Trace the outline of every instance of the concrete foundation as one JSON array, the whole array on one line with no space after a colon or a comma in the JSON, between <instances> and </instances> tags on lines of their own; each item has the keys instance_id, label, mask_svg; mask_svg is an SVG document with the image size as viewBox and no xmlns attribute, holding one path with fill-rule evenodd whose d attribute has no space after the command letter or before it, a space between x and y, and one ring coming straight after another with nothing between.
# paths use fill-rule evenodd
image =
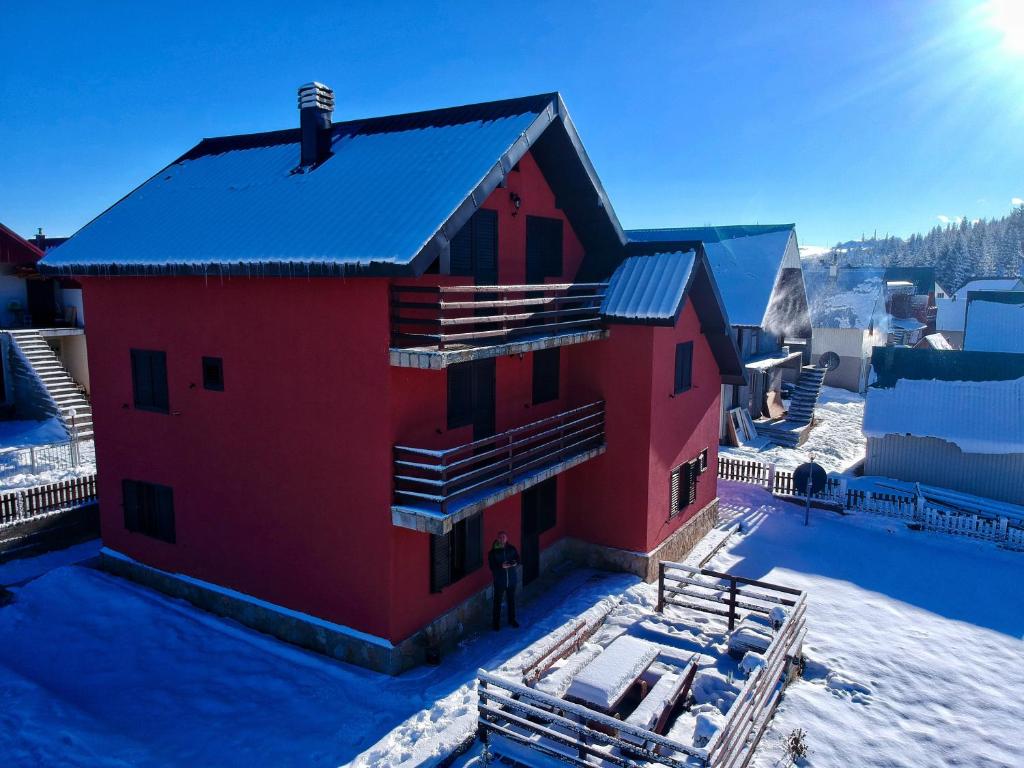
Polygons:
<instances>
[{"instance_id":1,"label":"concrete foundation","mask_svg":"<svg viewBox=\"0 0 1024 768\"><path fill-rule=\"evenodd\" d=\"M99 566L116 575L127 578L218 615L235 620L251 628L279 639L333 658L384 673L395 675L423 663L429 649L443 655L468 634L487 626L490 619L492 587L480 591L411 636L397 644L211 584L152 568L110 550L103 550ZM541 552L540 578L519 591L524 601L544 591L569 568L582 567L633 573L648 581L656 580L660 561L680 561L717 522L719 502L715 499L651 552L636 552L597 545L571 538L562 539Z\"/></svg>"}]
</instances>

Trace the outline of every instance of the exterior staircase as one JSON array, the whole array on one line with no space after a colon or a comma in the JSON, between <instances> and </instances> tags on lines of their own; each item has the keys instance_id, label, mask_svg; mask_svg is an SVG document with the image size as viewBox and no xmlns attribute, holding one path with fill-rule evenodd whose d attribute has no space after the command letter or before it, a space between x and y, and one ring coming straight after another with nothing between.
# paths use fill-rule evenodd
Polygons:
<instances>
[{"instance_id":1,"label":"exterior staircase","mask_svg":"<svg viewBox=\"0 0 1024 768\"><path fill-rule=\"evenodd\" d=\"M826 369L815 366L804 366L794 389L786 417L782 420L767 424L757 423L756 426L758 434L783 447L795 447L804 442L813 420L814 409L818 400L826 373Z\"/></svg>"},{"instance_id":2,"label":"exterior staircase","mask_svg":"<svg viewBox=\"0 0 1024 768\"><path fill-rule=\"evenodd\" d=\"M37 329L8 330L7 331L54 404L70 436L72 429L72 408L75 412L74 423L79 439L93 439L93 423L91 407L82 388L72 378Z\"/></svg>"}]
</instances>

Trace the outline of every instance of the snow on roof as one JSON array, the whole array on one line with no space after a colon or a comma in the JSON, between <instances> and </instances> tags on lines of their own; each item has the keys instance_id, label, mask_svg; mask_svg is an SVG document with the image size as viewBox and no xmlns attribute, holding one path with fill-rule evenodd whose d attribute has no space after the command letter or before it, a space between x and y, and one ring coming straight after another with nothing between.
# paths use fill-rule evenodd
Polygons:
<instances>
[{"instance_id":1,"label":"snow on roof","mask_svg":"<svg viewBox=\"0 0 1024 768\"><path fill-rule=\"evenodd\" d=\"M964 452L985 454L1024 453L1024 378L1014 380L973 382L969 381L899 380L892 388L870 388L867 394L863 426L864 434L870 437L882 437L888 435L908 435L937 438L955 444Z\"/></svg>"},{"instance_id":2,"label":"snow on roof","mask_svg":"<svg viewBox=\"0 0 1024 768\"><path fill-rule=\"evenodd\" d=\"M967 351L1000 352L1024 353L1024 303L1008 303L972 298L967 314L963 349ZM1024 292L1020 294L1024 300Z\"/></svg>"},{"instance_id":3,"label":"snow on roof","mask_svg":"<svg viewBox=\"0 0 1024 768\"><path fill-rule=\"evenodd\" d=\"M952 350L953 348L941 333L935 333L924 336L924 340L932 349L941 350Z\"/></svg>"},{"instance_id":4,"label":"snow on roof","mask_svg":"<svg viewBox=\"0 0 1024 768\"><path fill-rule=\"evenodd\" d=\"M904 318L890 317L890 326L896 329L909 331L920 330L926 328L926 324L917 319L912 317Z\"/></svg>"},{"instance_id":5,"label":"snow on roof","mask_svg":"<svg viewBox=\"0 0 1024 768\"><path fill-rule=\"evenodd\" d=\"M989 278L971 280L956 291L954 295L959 299L966 299L968 291L1002 291L1019 290L1024 289L1024 282L1018 277L1011 277Z\"/></svg>"},{"instance_id":6,"label":"snow on roof","mask_svg":"<svg viewBox=\"0 0 1024 768\"><path fill-rule=\"evenodd\" d=\"M795 224L778 225L739 225L733 226L627 230L627 237L634 242L675 242L698 241L703 242L731 321L735 325L761 326L764 321L778 276L793 242L791 258L785 266L800 267L799 256L793 236Z\"/></svg>"},{"instance_id":7,"label":"snow on roof","mask_svg":"<svg viewBox=\"0 0 1024 768\"><path fill-rule=\"evenodd\" d=\"M606 294L601 306L601 314L608 318L631 320L675 320L681 308L691 277L696 257L695 251L690 250L641 256L633 256L624 260L612 275Z\"/></svg>"},{"instance_id":8,"label":"snow on roof","mask_svg":"<svg viewBox=\"0 0 1024 768\"><path fill-rule=\"evenodd\" d=\"M522 155L546 138L551 125L568 139L550 138L543 154L550 165L571 166L573 185L591 184L594 193L568 201L566 211L588 205L587 217L603 233L616 229L619 246L625 240L558 94L543 95L411 114L334 123L329 157L311 170L299 172L300 134L299 129L205 140L77 232L69 241L47 254L42 263L51 271L144 274L161 271L194 274L414 274L426 267Z\"/></svg>"},{"instance_id":9,"label":"snow on roof","mask_svg":"<svg viewBox=\"0 0 1024 768\"><path fill-rule=\"evenodd\" d=\"M936 329L942 331L954 331L963 332L964 328L967 302L965 298L961 300L954 298L936 298L937 311L936 320Z\"/></svg>"},{"instance_id":10,"label":"snow on roof","mask_svg":"<svg viewBox=\"0 0 1024 768\"><path fill-rule=\"evenodd\" d=\"M818 327L866 329L884 314L884 270L879 268L839 268L834 278L829 268L804 268L804 274L812 325Z\"/></svg>"}]
</instances>

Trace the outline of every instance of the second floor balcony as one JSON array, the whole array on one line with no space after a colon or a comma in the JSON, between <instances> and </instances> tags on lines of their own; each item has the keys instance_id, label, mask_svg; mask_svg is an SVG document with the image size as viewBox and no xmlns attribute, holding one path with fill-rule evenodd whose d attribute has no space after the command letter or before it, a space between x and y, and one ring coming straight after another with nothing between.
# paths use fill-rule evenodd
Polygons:
<instances>
[{"instance_id":1,"label":"second floor balcony","mask_svg":"<svg viewBox=\"0 0 1024 768\"><path fill-rule=\"evenodd\" d=\"M392 520L394 525L437 534L447 533L456 522L602 453L606 448L604 402L598 401L544 418L490 437L445 449L430 449L399 445L394 447L394 494Z\"/></svg>"},{"instance_id":2,"label":"second floor balcony","mask_svg":"<svg viewBox=\"0 0 1024 768\"><path fill-rule=\"evenodd\" d=\"M442 368L455 363L486 357L520 353L604 338L607 334L601 323L600 308L608 283L565 283L560 284L504 285L392 285L391 290L391 364L405 367Z\"/></svg>"}]
</instances>

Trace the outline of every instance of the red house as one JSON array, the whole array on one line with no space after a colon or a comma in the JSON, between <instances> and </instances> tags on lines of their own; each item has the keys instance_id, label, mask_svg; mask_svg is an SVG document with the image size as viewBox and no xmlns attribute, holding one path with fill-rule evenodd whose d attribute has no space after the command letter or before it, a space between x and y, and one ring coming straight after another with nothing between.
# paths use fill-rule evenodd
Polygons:
<instances>
[{"instance_id":1,"label":"red house","mask_svg":"<svg viewBox=\"0 0 1024 768\"><path fill-rule=\"evenodd\" d=\"M455 638L486 603L491 578L483 557L499 530L506 530L521 552L525 585L561 558L654 575L658 559L679 557L714 523L717 512L715 465L721 383L742 380L738 354L703 249L625 258L623 233L559 95L550 94L405 115L332 123L333 92L317 83L300 88L301 128L203 140L45 257L42 269L82 280L87 305L106 567L293 642L372 668L396 672L422 660L425 647Z\"/></svg>"}]
</instances>

